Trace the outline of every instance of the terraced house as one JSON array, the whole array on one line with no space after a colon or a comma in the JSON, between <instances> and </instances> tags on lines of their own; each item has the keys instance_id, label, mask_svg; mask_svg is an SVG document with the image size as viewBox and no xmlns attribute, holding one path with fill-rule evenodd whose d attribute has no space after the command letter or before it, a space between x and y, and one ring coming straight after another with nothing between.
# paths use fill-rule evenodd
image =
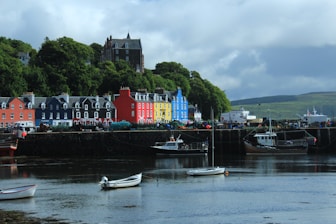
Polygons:
<instances>
[{"instance_id":1,"label":"terraced house","mask_svg":"<svg viewBox=\"0 0 336 224\"><path fill-rule=\"evenodd\" d=\"M23 100L30 103L35 112L35 125L40 127L40 124L46 124L52 126L71 126L80 124L83 125L94 125L101 124L106 126L115 121L116 109L111 100L111 96L107 95L102 97L96 96L69 96L68 94L64 93L58 96L46 97L37 97L31 92L22 96Z\"/></svg>"},{"instance_id":2,"label":"terraced house","mask_svg":"<svg viewBox=\"0 0 336 224\"><path fill-rule=\"evenodd\" d=\"M0 97L1 109L1 113L0 128L13 127L16 122L25 121L35 122L35 111L31 102L25 102L21 99L17 97Z\"/></svg>"},{"instance_id":3,"label":"terraced house","mask_svg":"<svg viewBox=\"0 0 336 224\"><path fill-rule=\"evenodd\" d=\"M0 123L0 127L12 127L17 122L27 121L38 127L43 124L51 126L66 126L70 127L74 125L98 125L109 126L111 122L116 122L124 120L133 123L141 124L168 123L174 120L184 122L188 120L188 102L182 94L182 90L180 88L175 91L165 91L159 88L153 93L149 93L145 90L141 90L132 92L129 87L124 87L119 90L119 94L114 94L114 100L113 102L110 95L98 96L70 96L66 93L57 96L45 97L36 97L32 91L24 94L20 97L0 97L1 107L2 111Z\"/></svg>"}]
</instances>

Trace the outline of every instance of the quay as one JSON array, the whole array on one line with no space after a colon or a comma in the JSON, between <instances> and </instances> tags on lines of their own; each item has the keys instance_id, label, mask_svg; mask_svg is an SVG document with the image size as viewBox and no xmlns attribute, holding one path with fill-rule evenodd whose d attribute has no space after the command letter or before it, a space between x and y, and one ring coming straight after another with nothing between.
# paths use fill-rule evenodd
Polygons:
<instances>
[{"instance_id":1,"label":"quay","mask_svg":"<svg viewBox=\"0 0 336 224\"><path fill-rule=\"evenodd\" d=\"M85 131L63 132L37 132L28 134L25 138L19 140L18 148L15 153L15 156L89 156L124 155L151 155L153 152L150 147L157 141L166 141L172 134L176 137L180 134L183 139L187 142L195 142L208 140L210 146L211 136L211 130L207 129L193 129L191 130L131 130L109 131ZM215 154L245 154L242 138L248 134L248 130L244 129L217 129L215 132ZM334 153L336 148L336 128L307 128L306 131L318 139L317 144L309 148L309 153Z\"/></svg>"}]
</instances>

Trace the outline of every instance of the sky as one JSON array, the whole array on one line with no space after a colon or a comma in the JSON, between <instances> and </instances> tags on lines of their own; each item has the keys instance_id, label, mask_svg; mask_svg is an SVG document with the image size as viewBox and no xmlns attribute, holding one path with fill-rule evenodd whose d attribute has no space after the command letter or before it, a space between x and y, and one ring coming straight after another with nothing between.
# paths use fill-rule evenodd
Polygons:
<instances>
[{"instance_id":1,"label":"sky","mask_svg":"<svg viewBox=\"0 0 336 224\"><path fill-rule=\"evenodd\" d=\"M26 42L38 51L47 36L51 41L63 37L69 37L78 42L89 45L93 43L104 44L107 37L118 39L126 38L128 32L133 39L141 39L146 69L154 69L156 64L163 62L178 62L190 71L197 71L202 77L223 90L230 101L259 97L282 95L295 95L313 92L336 91L336 11L336 0L330 0L94 0L0 0L0 36Z\"/></svg>"}]
</instances>

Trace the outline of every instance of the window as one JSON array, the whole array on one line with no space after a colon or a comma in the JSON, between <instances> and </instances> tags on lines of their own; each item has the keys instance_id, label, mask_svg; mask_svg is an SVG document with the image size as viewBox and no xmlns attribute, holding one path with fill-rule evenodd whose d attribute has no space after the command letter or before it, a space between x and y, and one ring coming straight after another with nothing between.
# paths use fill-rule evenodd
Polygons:
<instances>
[{"instance_id":1,"label":"window","mask_svg":"<svg viewBox=\"0 0 336 224\"><path fill-rule=\"evenodd\" d=\"M6 113L2 113L2 118L3 120L6 119Z\"/></svg>"},{"instance_id":2,"label":"window","mask_svg":"<svg viewBox=\"0 0 336 224\"><path fill-rule=\"evenodd\" d=\"M85 104L84 106L85 110L88 110L88 104Z\"/></svg>"},{"instance_id":3,"label":"window","mask_svg":"<svg viewBox=\"0 0 336 224\"><path fill-rule=\"evenodd\" d=\"M56 119L60 119L60 114L61 113L57 112L56 117Z\"/></svg>"},{"instance_id":4,"label":"window","mask_svg":"<svg viewBox=\"0 0 336 224\"><path fill-rule=\"evenodd\" d=\"M42 112L41 118L43 119L47 119L45 117L45 112Z\"/></svg>"},{"instance_id":5,"label":"window","mask_svg":"<svg viewBox=\"0 0 336 224\"><path fill-rule=\"evenodd\" d=\"M126 56L125 59L127 61L129 61L129 56Z\"/></svg>"},{"instance_id":6,"label":"window","mask_svg":"<svg viewBox=\"0 0 336 224\"><path fill-rule=\"evenodd\" d=\"M131 109L134 109L135 108L135 104L133 102L131 105Z\"/></svg>"},{"instance_id":7,"label":"window","mask_svg":"<svg viewBox=\"0 0 336 224\"><path fill-rule=\"evenodd\" d=\"M76 101L75 108L78 109L80 108L80 104L77 102Z\"/></svg>"},{"instance_id":8,"label":"window","mask_svg":"<svg viewBox=\"0 0 336 224\"><path fill-rule=\"evenodd\" d=\"M89 118L89 113L88 112L84 112L84 117L85 119Z\"/></svg>"},{"instance_id":9,"label":"window","mask_svg":"<svg viewBox=\"0 0 336 224\"><path fill-rule=\"evenodd\" d=\"M56 110L59 110L59 105L57 104L56 106Z\"/></svg>"},{"instance_id":10,"label":"window","mask_svg":"<svg viewBox=\"0 0 336 224\"><path fill-rule=\"evenodd\" d=\"M53 119L53 114L54 113L50 112L49 119Z\"/></svg>"},{"instance_id":11,"label":"window","mask_svg":"<svg viewBox=\"0 0 336 224\"><path fill-rule=\"evenodd\" d=\"M111 106L108 102L106 105L106 109L110 109L111 107Z\"/></svg>"},{"instance_id":12,"label":"window","mask_svg":"<svg viewBox=\"0 0 336 224\"><path fill-rule=\"evenodd\" d=\"M6 109L6 104L7 103L3 102L1 107L3 108L1 109Z\"/></svg>"},{"instance_id":13,"label":"window","mask_svg":"<svg viewBox=\"0 0 336 224\"><path fill-rule=\"evenodd\" d=\"M68 107L67 103L64 103L63 105L63 109L67 109Z\"/></svg>"},{"instance_id":14,"label":"window","mask_svg":"<svg viewBox=\"0 0 336 224\"><path fill-rule=\"evenodd\" d=\"M30 101L27 106L29 108L27 109L32 109L32 103Z\"/></svg>"},{"instance_id":15,"label":"window","mask_svg":"<svg viewBox=\"0 0 336 224\"><path fill-rule=\"evenodd\" d=\"M125 48L129 48L129 45L127 41L125 44Z\"/></svg>"},{"instance_id":16,"label":"window","mask_svg":"<svg viewBox=\"0 0 336 224\"><path fill-rule=\"evenodd\" d=\"M94 118L99 118L99 113L98 112L94 112Z\"/></svg>"},{"instance_id":17,"label":"window","mask_svg":"<svg viewBox=\"0 0 336 224\"><path fill-rule=\"evenodd\" d=\"M22 109L23 109L23 105L21 104L19 104L19 108Z\"/></svg>"},{"instance_id":18,"label":"window","mask_svg":"<svg viewBox=\"0 0 336 224\"><path fill-rule=\"evenodd\" d=\"M131 116L134 117L135 116L135 112L132 110L131 112Z\"/></svg>"},{"instance_id":19,"label":"window","mask_svg":"<svg viewBox=\"0 0 336 224\"><path fill-rule=\"evenodd\" d=\"M45 110L44 109L46 108L46 104L44 103L41 104L41 109Z\"/></svg>"},{"instance_id":20,"label":"window","mask_svg":"<svg viewBox=\"0 0 336 224\"><path fill-rule=\"evenodd\" d=\"M111 118L111 112L107 112L106 114L106 118Z\"/></svg>"},{"instance_id":21,"label":"window","mask_svg":"<svg viewBox=\"0 0 336 224\"><path fill-rule=\"evenodd\" d=\"M14 118L14 113L11 113L10 115L10 119L13 120Z\"/></svg>"},{"instance_id":22,"label":"window","mask_svg":"<svg viewBox=\"0 0 336 224\"><path fill-rule=\"evenodd\" d=\"M68 119L67 114L65 111L64 115L64 119Z\"/></svg>"},{"instance_id":23,"label":"window","mask_svg":"<svg viewBox=\"0 0 336 224\"><path fill-rule=\"evenodd\" d=\"M115 51L116 56L118 53L119 55L119 50L117 48Z\"/></svg>"},{"instance_id":24,"label":"window","mask_svg":"<svg viewBox=\"0 0 336 224\"><path fill-rule=\"evenodd\" d=\"M100 106L98 102L95 104L95 108L98 109L100 108Z\"/></svg>"},{"instance_id":25,"label":"window","mask_svg":"<svg viewBox=\"0 0 336 224\"><path fill-rule=\"evenodd\" d=\"M12 104L10 105L11 109L14 109L14 107L15 109L14 104Z\"/></svg>"},{"instance_id":26,"label":"window","mask_svg":"<svg viewBox=\"0 0 336 224\"><path fill-rule=\"evenodd\" d=\"M24 117L23 113L20 113L20 119L22 120Z\"/></svg>"},{"instance_id":27,"label":"window","mask_svg":"<svg viewBox=\"0 0 336 224\"><path fill-rule=\"evenodd\" d=\"M81 113L80 112L76 112L76 118L79 119L81 118Z\"/></svg>"}]
</instances>

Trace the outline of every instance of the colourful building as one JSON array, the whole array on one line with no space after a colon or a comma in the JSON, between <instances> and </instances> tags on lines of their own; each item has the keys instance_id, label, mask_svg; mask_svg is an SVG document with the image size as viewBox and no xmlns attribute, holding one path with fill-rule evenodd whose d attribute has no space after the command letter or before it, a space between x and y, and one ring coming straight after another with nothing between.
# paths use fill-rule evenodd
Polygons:
<instances>
[{"instance_id":1,"label":"colourful building","mask_svg":"<svg viewBox=\"0 0 336 224\"><path fill-rule=\"evenodd\" d=\"M116 121L120 121L124 120L128 121L132 123L143 124L152 124L154 121L154 110L153 103L149 96L151 95L145 91L139 92L131 92L129 87L124 87L119 90L119 94L114 95L115 98L113 102L117 109L117 114Z\"/></svg>"},{"instance_id":2,"label":"colourful building","mask_svg":"<svg viewBox=\"0 0 336 224\"><path fill-rule=\"evenodd\" d=\"M24 121L29 122L35 122L35 111L32 107L32 104L29 102L25 103L24 101L19 98L15 97L0 97L1 109L1 114L0 127L3 128L9 127L13 127L16 122L20 122Z\"/></svg>"},{"instance_id":3,"label":"colourful building","mask_svg":"<svg viewBox=\"0 0 336 224\"><path fill-rule=\"evenodd\" d=\"M154 122L159 123L169 123L172 119L172 109L170 100L169 95L169 93L164 91L163 89L159 88L160 89L156 89L155 93L152 93L151 96L152 100L154 104Z\"/></svg>"},{"instance_id":4,"label":"colourful building","mask_svg":"<svg viewBox=\"0 0 336 224\"><path fill-rule=\"evenodd\" d=\"M187 122L188 120L188 101L185 96L182 95L182 91L181 88L178 88L177 91L171 92L171 96L172 112L172 120L177 120L183 122Z\"/></svg>"}]
</instances>

